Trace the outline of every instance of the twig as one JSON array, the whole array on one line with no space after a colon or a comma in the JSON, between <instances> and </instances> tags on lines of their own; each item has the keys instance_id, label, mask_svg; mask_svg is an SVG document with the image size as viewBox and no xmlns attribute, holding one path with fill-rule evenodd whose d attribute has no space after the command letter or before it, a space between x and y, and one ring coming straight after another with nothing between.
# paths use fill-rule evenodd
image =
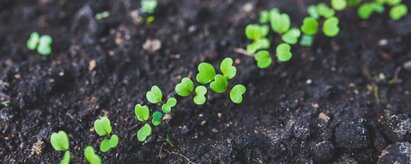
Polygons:
<instances>
[{"instance_id":1,"label":"twig","mask_svg":"<svg viewBox=\"0 0 411 164\"><path fill-rule=\"evenodd\" d=\"M160 149L159 156L158 154L159 158L165 157L164 156L162 152L163 149L165 151L169 154L174 154L179 156L185 159L190 164L198 164L192 161L187 157L180 153L172 151L166 150L168 149L163 148L164 145L162 145Z\"/></svg>"},{"instance_id":2,"label":"twig","mask_svg":"<svg viewBox=\"0 0 411 164\"><path fill-rule=\"evenodd\" d=\"M235 48L234 47L233 52L244 55L252 57L255 55L251 53L249 53L245 50L241 48Z\"/></svg>"}]
</instances>

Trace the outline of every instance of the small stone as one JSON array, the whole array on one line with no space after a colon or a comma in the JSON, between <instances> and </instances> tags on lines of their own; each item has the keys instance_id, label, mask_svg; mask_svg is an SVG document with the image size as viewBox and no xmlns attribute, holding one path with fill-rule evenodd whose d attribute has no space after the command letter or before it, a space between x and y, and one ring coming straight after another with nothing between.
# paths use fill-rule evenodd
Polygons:
<instances>
[{"instance_id":1,"label":"small stone","mask_svg":"<svg viewBox=\"0 0 411 164\"><path fill-rule=\"evenodd\" d=\"M411 60L406 62L403 64L404 69L411 72Z\"/></svg>"},{"instance_id":2,"label":"small stone","mask_svg":"<svg viewBox=\"0 0 411 164\"><path fill-rule=\"evenodd\" d=\"M382 129L383 133L387 136L388 139L394 142L405 141L410 141L411 139L411 119L405 114L401 114L397 115L392 115L387 122L383 125Z\"/></svg>"},{"instance_id":3,"label":"small stone","mask_svg":"<svg viewBox=\"0 0 411 164\"><path fill-rule=\"evenodd\" d=\"M335 138L337 145L338 146L342 148L350 149L360 149L367 148L370 142L369 131L366 125L366 120L362 118L361 118L349 121L344 121L337 125L336 129L335 130Z\"/></svg>"},{"instance_id":4,"label":"small stone","mask_svg":"<svg viewBox=\"0 0 411 164\"><path fill-rule=\"evenodd\" d=\"M187 134L189 131L189 129L184 125L181 129L181 133L183 134Z\"/></svg>"},{"instance_id":5,"label":"small stone","mask_svg":"<svg viewBox=\"0 0 411 164\"><path fill-rule=\"evenodd\" d=\"M319 118L325 122L328 123L330 121L330 117L324 113L322 111L319 115Z\"/></svg>"},{"instance_id":6,"label":"small stone","mask_svg":"<svg viewBox=\"0 0 411 164\"><path fill-rule=\"evenodd\" d=\"M322 162L330 161L333 158L334 154L334 147L332 143L328 141L323 141L314 145L312 149L314 156L315 159Z\"/></svg>"},{"instance_id":7,"label":"small stone","mask_svg":"<svg viewBox=\"0 0 411 164\"><path fill-rule=\"evenodd\" d=\"M401 143L393 144L384 149L379 157L378 161L376 162L379 164L400 164L411 163L411 144L407 142L403 142Z\"/></svg>"},{"instance_id":8,"label":"small stone","mask_svg":"<svg viewBox=\"0 0 411 164\"><path fill-rule=\"evenodd\" d=\"M40 155L42 153L45 146L43 141L41 140L37 140L37 142L33 145L31 151L32 149L32 154Z\"/></svg>"},{"instance_id":9,"label":"small stone","mask_svg":"<svg viewBox=\"0 0 411 164\"><path fill-rule=\"evenodd\" d=\"M89 64L89 68L88 66L89 71L91 71L95 68L97 63L96 64L96 59L95 61L94 59L90 61Z\"/></svg>"},{"instance_id":10,"label":"small stone","mask_svg":"<svg viewBox=\"0 0 411 164\"><path fill-rule=\"evenodd\" d=\"M293 133L296 138L303 140L307 138L310 134L309 124L308 123L300 122L302 121L298 122L294 124Z\"/></svg>"},{"instance_id":11,"label":"small stone","mask_svg":"<svg viewBox=\"0 0 411 164\"><path fill-rule=\"evenodd\" d=\"M161 43L160 40L156 39L148 39L148 41L147 39L143 45L143 49L151 53L158 51L161 47Z\"/></svg>"}]
</instances>

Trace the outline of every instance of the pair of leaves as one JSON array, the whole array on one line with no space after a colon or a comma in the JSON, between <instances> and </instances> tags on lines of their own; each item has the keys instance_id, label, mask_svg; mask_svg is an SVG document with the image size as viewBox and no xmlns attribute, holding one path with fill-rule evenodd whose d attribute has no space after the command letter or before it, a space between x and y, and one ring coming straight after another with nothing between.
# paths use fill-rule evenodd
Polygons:
<instances>
[{"instance_id":1,"label":"pair of leaves","mask_svg":"<svg viewBox=\"0 0 411 164\"><path fill-rule=\"evenodd\" d=\"M94 149L90 146L87 146L84 151L84 154L87 161L91 164L101 164L102 162L101 157L96 154Z\"/></svg>"},{"instance_id":2,"label":"pair of leaves","mask_svg":"<svg viewBox=\"0 0 411 164\"><path fill-rule=\"evenodd\" d=\"M203 105L206 101L207 88L204 86L197 86L195 90L195 95L193 99L194 103L198 105Z\"/></svg>"},{"instance_id":3,"label":"pair of leaves","mask_svg":"<svg viewBox=\"0 0 411 164\"><path fill-rule=\"evenodd\" d=\"M155 104L162 102L163 95L162 92L158 86L152 86L151 90L146 93L146 97L149 102Z\"/></svg>"},{"instance_id":4,"label":"pair of leaves","mask_svg":"<svg viewBox=\"0 0 411 164\"><path fill-rule=\"evenodd\" d=\"M31 33L30 37L27 42L27 48L31 50L36 50L37 48L37 52L42 55L48 55L50 54L52 50L51 46L52 42L52 40L51 36L47 35L44 35L40 36L39 33L35 32Z\"/></svg>"},{"instance_id":5,"label":"pair of leaves","mask_svg":"<svg viewBox=\"0 0 411 164\"><path fill-rule=\"evenodd\" d=\"M110 121L108 118L109 117L103 117L99 119L94 122L94 127L96 131L99 136L103 136L110 135L112 131L112 129Z\"/></svg>"},{"instance_id":6,"label":"pair of leaves","mask_svg":"<svg viewBox=\"0 0 411 164\"><path fill-rule=\"evenodd\" d=\"M324 3L320 3L316 5L316 10L315 10L319 16L321 16L325 18L328 18L334 16L335 12L334 10L329 7Z\"/></svg>"},{"instance_id":7,"label":"pair of leaves","mask_svg":"<svg viewBox=\"0 0 411 164\"><path fill-rule=\"evenodd\" d=\"M279 61L282 62L286 62L290 60L292 58L291 47L290 45L285 43L281 43L281 44L277 46L276 51L276 55Z\"/></svg>"},{"instance_id":8,"label":"pair of leaves","mask_svg":"<svg viewBox=\"0 0 411 164\"><path fill-rule=\"evenodd\" d=\"M218 74L214 77L214 80L210 83L210 87L214 92L219 93L224 93L226 90L228 85L228 81L227 78L222 75Z\"/></svg>"},{"instance_id":9,"label":"pair of leaves","mask_svg":"<svg viewBox=\"0 0 411 164\"><path fill-rule=\"evenodd\" d=\"M168 99L165 104L162 105L162 111L167 114L170 113L172 108L177 104L177 100L174 98L172 97Z\"/></svg>"},{"instance_id":10,"label":"pair of leaves","mask_svg":"<svg viewBox=\"0 0 411 164\"><path fill-rule=\"evenodd\" d=\"M144 13L146 13L150 14L154 13L154 12L156 8L158 3L157 0L141 0L141 8Z\"/></svg>"},{"instance_id":11,"label":"pair of leaves","mask_svg":"<svg viewBox=\"0 0 411 164\"><path fill-rule=\"evenodd\" d=\"M302 46L306 46L309 47L307 46L312 46L313 42L313 38L314 39L312 35L303 35L300 41L300 45Z\"/></svg>"},{"instance_id":12,"label":"pair of leaves","mask_svg":"<svg viewBox=\"0 0 411 164\"><path fill-rule=\"evenodd\" d=\"M269 52L267 51L260 51L256 53L254 57L257 63L257 67L261 69L264 69L271 65L272 61L272 59Z\"/></svg>"},{"instance_id":13,"label":"pair of leaves","mask_svg":"<svg viewBox=\"0 0 411 164\"><path fill-rule=\"evenodd\" d=\"M382 4L373 2L368 2L370 3L365 3L361 5L358 9L358 14L360 18L364 19L368 19L374 12L381 13L384 11L384 6Z\"/></svg>"},{"instance_id":14,"label":"pair of leaves","mask_svg":"<svg viewBox=\"0 0 411 164\"><path fill-rule=\"evenodd\" d=\"M180 83L176 85L175 90L177 94L183 97L189 96L193 91L194 89L194 85L193 81L189 78L186 77L182 79Z\"/></svg>"},{"instance_id":15,"label":"pair of leaves","mask_svg":"<svg viewBox=\"0 0 411 164\"><path fill-rule=\"evenodd\" d=\"M270 16L271 21L271 26L274 31L281 34L289 30L290 26L291 26L291 22L290 18L287 14L283 13L276 12L272 12Z\"/></svg>"},{"instance_id":16,"label":"pair of leaves","mask_svg":"<svg viewBox=\"0 0 411 164\"><path fill-rule=\"evenodd\" d=\"M234 61L230 58L226 58L221 62L220 67L220 69L223 74L224 75L217 74L214 68L211 64L204 62L199 64L198 69L198 73L196 77L197 81L202 84L206 84L210 83L210 85L211 89L218 93L220 93L224 92L228 83L228 80L234 78L236 74L236 68L232 65ZM225 87L224 91L223 90Z\"/></svg>"},{"instance_id":17,"label":"pair of leaves","mask_svg":"<svg viewBox=\"0 0 411 164\"><path fill-rule=\"evenodd\" d=\"M147 138L147 137L151 135L152 131L152 129L150 125L146 123L145 125L138 130L137 134L137 138L140 142L144 142Z\"/></svg>"},{"instance_id":18,"label":"pair of leaves","mask_svg":"<svg viewBox=\"0 0 411 164\"><path fill-rule=\"evenodd\" d=\"M138 120L142 122L146 122L149 119L150 111L148 107L148 106L145 105L143 106L139 104L138 104L134 107L135 111L135 114Z\"/></svg>"},{"instance_id":19,"label":"pair of leaves","mask_svg":"<svg viewBox=\"0 0 411 164\"><path fill-rule=\"evenodd\" d=\"M287 31L287 32L282 35L282 40L287 43L292 44L293 44L297 43L299 36L300 38L301 33L299 29L297 28L291 28L291 29Z\"/></svg>"},{"instance_id":20,"label":"pair of leaves","mask_svg":"<svg viewBox=\"0 0 411 164\"><path fill-rule=\"evenodd\" d=\"M260 13L260 17L259 19L260 23L268 23L271 19L271 15L277 13L279 13L279 9L277 8L272 8L272 9L268 11L266 10L265 10Z\"/></svg>"},{"instance_id":21,"label":"pair of leaves","mask_svg":"<svg viewBox=\"0 0 411 164\"><path fill-rule=\"evenodd\" d=\"M336 17L329 17L331 18L327 18L324 22L323 27L323 31L325 35L329 37L333 37L337 35L338 35L338 34L340 30L338 25L339 23L339 19Z\"/></svg>"},{"instance_id":22,"label":"pair of leaves","mask_svg":"<svg viewBox=\"0 0 411 164\"><path fill-rule=\"evenodd\" d=\"M69 150L69 139L67 135L64 131L59 131L58 133L54 132L51 136L50 140L53 148L58 151L65 151Z\"/></svg>"},{"instance_id":23,"label":"pair of leaves","mask_svg":"<svg viewBox=\"0 0 411 164\"><path fill-rule=\"evenodd\" d=\"M317 33L319 24L317 20L311 17L305 17L303 21L303 25L301 26L301 30L304 34L309 35L315 35Z\"/></svg>"},{"instance_id":24,"label":"pair of leaves","mask_svg":"<svg viewBox=\"0 0 411 164\"><path fill-rule=\"evenodd\" d=\"M114 148L118 145L119 141L119 137L115 134L111 136L110 139L106 138L100 143L100 149L102 152L106 152L113 148Z\"/></svg>"},{"instance_id":25,"label":"pair of leaves","mask_svg":"<svg viewBox=\"0 0 411 164\"><path fill-rule=\"evenodd\" d=\"M235 86L234 86L230 92L230 98L234 103L239 104L243 101L243 95L246 91L246 87L240 84L239 84Z\"/></svg>"},{"instance_id":26,"label":"pair of leaves","mask_svg":"<svg viewBox=\"0 0 411 164\"><path fill-rule=\"evenodd\" d=\"M258 40L266 37L269 32L269 27L266 25L250 24L251 25L247 25L245 31L247 38L251 40Z\"/></svg>"},{"instance_id":27,"label":"pair of leaves","mask_svg":"<svg viewBox=\"0 0 411 164\"><path fill-rule=\"evenodd\" d=\"M161 124L162 116L163 116L161 112L157 111L153 113L152 120L152 124L155 126L157 126Z\"/></svg>"},{"instance_id":28,"label":"pair of leaves","mask_svg":"<svg viewBox=\"0 0 411 164\"><path fill-rule=\"evenodd\" d=\"M344 10L347 6L348 3L347 0L331 0L331 5L335 10L339 11Z\"/></svg>"},{"instance_id":29,"label":"pair of leaves","mask_svg":"<svg viewBox=\"0 0 411 164\"><path fill-rule=\"evenodd\" d=\"M398 20L400 19L408 13L408 7L404 4L398 4L391 8L389 14L391 19L394 20Z\"/></svg>"},{"instance_id":30,"label":"pair of leaves","mask_svg":"<svg viewBox=\"0 0 411 164\"><path fill-rule=\"evenodd\" d=\"M271 44L270 40L266 38L262 38L262 39L257 40L250 44L248 44L246 48L248 53L254 54L257 50L263 49L267 49L270 48L270 44Z\"/></svg>"}]
</instances>

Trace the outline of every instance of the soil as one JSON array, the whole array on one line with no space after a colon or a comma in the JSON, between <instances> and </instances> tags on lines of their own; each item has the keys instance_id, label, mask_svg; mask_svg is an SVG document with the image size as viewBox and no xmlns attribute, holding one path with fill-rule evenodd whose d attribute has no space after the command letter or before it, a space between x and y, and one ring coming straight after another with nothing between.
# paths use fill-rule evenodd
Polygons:
<instances>
[{"instance_id":1,"label":"soil","mask_svg":"<svg viewBox=\"0 0 411 164\"><path fill-rule=\"evenodd\" d=\"M410 15L399 21L390 21L386 14L375 15L367 21L360 20L356 15L356 10L352 8L338 14L342 30L339 36L333 39L318 35L312 48L294 46L292 62L277 64L265 70L258 69L253 58L235 53L232 49L243 48L249 42L244 35L244 29L247 24L257 22L258 14L261 10L277 7L290 14L296 27L305 15L306 7L315 2L298 0L262 1L228 0L224 1L210 0L160 0L155 14L156 20L150 24L140 22L131 16L139 7L139 1L126 0L122 1L40 0L36 1L2 0L0 4L0 126L0 163L58 163L63 154L52 149L48 139L53 131L65 130L69 135L73 163L85 163L83 151L87 144L97 148L102 139L93 131L93 121L106 114L112 122L114 133L120 136L120 146L107 153L98 152L105 163L221 163L333 163L388 163L396 159L408 164L410 153L399 152L402 147L410 148L411 137L410 64L403 64L411 60ZM153 129L153 135L143 144L136 139L136 132L142 125L134 115L134 104L139 103L147 104L144 95L152 85L158 85L167 96L175 96L174 87L182 77L196 75L196 65L205 60L217 66L224 57L231 57L236 60L238 73L232 84L241 83L248 87L242 105L234 105L226 95L209 94L206 106L196 106L190 98L180 99L171 116L171 120ZM26 48L26 41L30 33L35 31L53 36L53 53L49 56L41 56ZM158 40L162 43L160 49L151 51L144 50L143 45L148 41ZM103 11L110 11L110 17L97 21L94 16Z\"/></svg>"}]
</instances>

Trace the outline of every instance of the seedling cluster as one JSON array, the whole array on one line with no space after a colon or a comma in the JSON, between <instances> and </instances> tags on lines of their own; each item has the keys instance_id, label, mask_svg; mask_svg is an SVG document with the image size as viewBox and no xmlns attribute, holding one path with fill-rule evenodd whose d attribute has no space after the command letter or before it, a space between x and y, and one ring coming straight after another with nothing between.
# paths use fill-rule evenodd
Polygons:
<instances>
[{"instance_id":1,"label":"seedling cluster","mask_svg":"<svg viewBox=\"0 0 411 164\"><path fill-rule=\"evenodd\" d=\"M51 54L52 50L51 46L52 42L52 40L51 36L47 35L41 35L40 37L40 34L36 32L32 32L34 33L31 33L30 38L28 39L26 44L28 49L33 51L35 50L41 55L42 55L46 56Z\"/></svg>"}]
</instances>

